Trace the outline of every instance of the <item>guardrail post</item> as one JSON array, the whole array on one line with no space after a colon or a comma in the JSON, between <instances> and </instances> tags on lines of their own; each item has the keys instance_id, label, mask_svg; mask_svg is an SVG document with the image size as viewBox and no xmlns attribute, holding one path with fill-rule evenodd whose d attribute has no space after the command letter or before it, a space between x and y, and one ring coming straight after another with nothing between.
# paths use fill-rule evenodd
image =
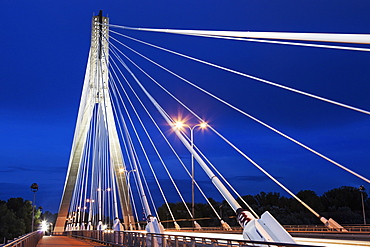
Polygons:
<instances>
[{"instance_id":1,"label":"guardrail post","mask_svg":"<svg viewBox=\"0 0 370 247\"><path fill-rule=\"evenodd\" d=\"M184 236L186 237L183 237L183 245L184 247L188 247L188 237Z\"/></svg>"},{"instance_id":2,"label":"guardrail post","mask_svg":"<svg viewBox=\"0 0 370 247\"><path fill-rule=\"evenodd\" d=\"M162 235L162 246L165 247L167 246L167 240L169 236L165 235Z\"/></svg>"},{"instance_id":3,"label":"guardrail post","mask_svg":"<svg viewBox=\"0 0 370 247\"><path fill-rule=\"evenodd\" d=\"M153 239L153 234L149 234L150 242L151 243L153 243L154 237ZM148 245L148 241L146 244ZM150 246L152 246L151 244ZM147 235L148 237L148 234Z\"/></svg>"},{"instance_id":4,"label":"guardrail post","mask_svg":"<svg viewBox=\"0 0 370 247\"><path fill-rule=\"evenodd\" d=\"M140 245L144 246L145 244L141 242L146 242L144 241L143 240L143 236L142 238L141 234L135 233L136 234L132 234L131 237L131 242L134 246L142 246ZM138 244L139 242L139 245Z\"/></svg>"},{"instance_id":5,"label":"guardrail post","mask_svg":"<svg viewBox=\"0 0 370 247\"><path fill-rule=\"evenodd\" d=\"M195 238L193 237L191 237L191 247L195 247Z\"/></svg>"},{"instance_id":6,"label":"guardrail post","mask_svg":"<svg viewBox=\"0 0 370 247\"><path fill-rule=\"evenodd\" d=\"M229 239L227 242L227 247L231 247L232 245L232 243Z\"/></svg>"},{"instance_id":7,"label":"guardrail post","mask_svg":"<svg viewBox=\"0 0 370 247\"><path fill-rule=\"evenodd\" d=\"M120 232L116 231L114 231L113 234L113 242L116 244L120 243L119 242L119 236Z\"/></svg>"},{"instance_id":8,"label":"guardrail post","mask_svg":"<svg viewBox=\"0 0 370 247\"><path fill-rule=\"evenodd\" d=\"M129 246L129 242L130 243L132 247L133 245L133 243L131 243L129 241L132 235L132 233L128 233L124 232L123 243L124 246Z\"/></svg>"},{"instance_id":9,"label":"guardrail post","mask_svg":"<svg viewBox=\"0 0 370 247\"><path fill-rule=\"evenodd\" d=\"M211 246L213 247L218 246L218 241L214 239L212 239L211 242Z\"/></svg>"}]
</instances>

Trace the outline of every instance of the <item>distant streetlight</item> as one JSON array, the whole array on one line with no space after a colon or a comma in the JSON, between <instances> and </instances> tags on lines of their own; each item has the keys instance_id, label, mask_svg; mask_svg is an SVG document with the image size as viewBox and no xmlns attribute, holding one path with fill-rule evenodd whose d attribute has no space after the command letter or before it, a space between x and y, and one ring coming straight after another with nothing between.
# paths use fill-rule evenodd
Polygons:
<instances>
[{"instance_id":1,"label":"distant streetlight","mask_svg":"<svg viewBox=\"0 0 370 247\"><path fill-rule=\"evenodd\" d=\"M124 173L125 177L126 177L126 181L128 185L129 187L130 185L130 181L129 183L130 179L130 176L129 176L131 172L135 172L138 170L134 169L128 171L124 168L120 168L119 171L119 173Z\"/></svg>"},{"instance_id":2,"label":"distant streetlight","mask_svg":"<svg viewBox=\"0 0 370 247\"><path fill-rule=\"evenodd\" d=\"M119 171L119 173L124 173L126 178L126 182L128 187L128 191L132 190L131 189L130 184L130 173L135 172L138 170L134 169L128 171L124 168L120 168ZM130 218L129 216L129 226L132 231L132 229L131 216ZM139 224L139 228L140 230L140 226Z\"/></svg>"},{"instance_id":3,"label":"distant streetlight","mask_svg":"<svg viewBox=\"0 0 370 247\"><path fill-rule=\"evenodd\" d=\"M134 170L126 171L126 175L127 181L128 186L130 186L129 180L130 182L130 176L129 176L131 172L136 172L136 169L132 169Z\"/></svg>"},{"instance_id":4,"label":"distant streetlight","mask_svg":"<svg viewBox=\"0 0 370 247\"><path fill-rule=\"evenodd\" d=\"M360 194L361 192L362 207L363 215L364 225L366 225L366 220L365 209L364 200L363 193L365 192L365 188L362 184L359 188Z\"/></svg>"},{"instance_id":5,"label":"distant streetlight","mask_svg":"<svg viewBox=\"0 0 370 247\"><path fill-rule=\"evenodd\" d=\"M41 224L41 231L43 231L45 233L47 231L48 223L46 220L43 220Z\"/></svg>"},{"instance_id":6,"label":"distant streetlight","mask_svg":"<svg viewBox=\"0 0 370 247\"><path fill-rule=\"evenodd\" d=\"M33 183L30 187L31 191L34 192L34 197L32 205L32 221L31 232L33 232L34 228L34 209L36 205L36 193L38 190L38 185L37 183Z\"/></svg>"},{"instance_id":7,"label":"distant streetlight","mask_svg":"<svg viewBox=\"0 0 370 247\"><path fill-rule=\"evenodd\" d=\"M183 129L181 128L185 127L189 128L190 132L190 137L191 147L194 152L194 137L193 133L195 128L198 127L202 128L200 129L204 129L209 125L205 122L202 122L193 126L188 126L190 125L185 124L181 121L179 121L175 123L175 127L178 129ZM192 152L191 155L191 167L192 185L191 187L192 191L192 212L193 220L195 220L195 216L194 205L195 205L194 198L194 186L195 182L194 177L194 156Z\"/></svg>"}]
</instances>

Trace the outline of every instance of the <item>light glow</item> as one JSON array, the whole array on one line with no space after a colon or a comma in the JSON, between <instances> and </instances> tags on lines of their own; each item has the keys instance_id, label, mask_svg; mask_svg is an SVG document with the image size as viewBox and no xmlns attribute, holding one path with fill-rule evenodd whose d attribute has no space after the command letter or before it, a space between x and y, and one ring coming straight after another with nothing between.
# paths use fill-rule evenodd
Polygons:
<instances>
[{"instance_id":1,"label":"light glow","mask_svg":"<svg viewBox=\"0 0 370 247\"><path fill-rule=\"evenodd\" d=\"M41 231L47 231L47 225L48 227L47 222L45 219L43 222L42 220L41 227Z\"/></svg>"},{"instance_id":2,"label":"light glow","mask_svg":"<svg viewBox=\"0 0 370 247\"><path fill-rule=\"evenodd\" d=\"M193 129L196 127L199 127L203 129L208 127L208 126L207 122L202 122L196 125L195 125L192 127L186 124L182 121L176 121L174 124L174 128L179 129L184 129L182 128L187 127Z\"/></svg>"},{"instance_id":3,"label":"light glow","mask_svg":"<svg viewBox=\"0 0 370 247\"><path fill-rule=\"evenodd\" d=\"M207 128L208 124L205 122L200 123L199 125L202 129Z\"/></svg>"},{"instance_id":4,"label":"light glow","mask_svg":"<svg viewBox=\"0 0 370 247\"><path fill-rule=\"evenodd\" d=\"M182 129L185 125L182 121L177 121L176 123L175 121L174 127L178 129Z\"/></svg>"}]
</instances>

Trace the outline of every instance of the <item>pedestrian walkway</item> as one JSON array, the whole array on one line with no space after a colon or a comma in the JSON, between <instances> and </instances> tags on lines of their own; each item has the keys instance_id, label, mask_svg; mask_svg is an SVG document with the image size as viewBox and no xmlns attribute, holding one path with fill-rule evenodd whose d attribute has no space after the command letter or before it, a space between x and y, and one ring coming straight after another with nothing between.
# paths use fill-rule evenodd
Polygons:
<instances>
[{"instance_id":1,"label":"pedestrian walkway","mask_svg":"<svg viewBox=\"0 0 370 247\"><path fill-rule=\"evenodd\" d=\"M39 242L36 247L54 247L69 246L73 247L78 246L85 246L89 247L104 246L103 244L99 244L99 243L81 239L71 237L67 236L44 236Z\"/></svg>"}]
</instances>

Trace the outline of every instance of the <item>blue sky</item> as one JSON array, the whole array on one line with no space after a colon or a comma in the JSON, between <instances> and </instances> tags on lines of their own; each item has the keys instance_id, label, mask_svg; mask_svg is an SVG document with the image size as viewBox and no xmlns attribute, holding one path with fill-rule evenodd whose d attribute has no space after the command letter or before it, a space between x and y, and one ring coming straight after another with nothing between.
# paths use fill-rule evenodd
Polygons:
<instances>
[{"instance_id":1,"label":"blue sky","mask_svg":"<svg viewBox=\"0 0 370 247\"><path fill-rule=\"evenodd\" d=\"M37 202L46 210L57 212L64 183L90 43L91 17L101 9L111 18L109 23L137 27L192 29L308 32L370 33L369 1L238 1L155 1L62 1L21 1L1 1L2 11L0 26L2 31L0 70L1 77L0 136L0 172L0 200L18 196L32 200L32 195L29 186L36 181L41 189L37 193ZM370 118L366 115L346 110L241 78L164 55L159 60L178 69L179 73L209 89L248 112L365 176L369 178ZM207 39L140 33L139 37L172 49L286 85L370 110L370 54L363 52L339 51L226 41L211 41ZM295 192L304 189L314 190L320 194L330 189L344 185L370 187L357 178L311 155L267 130L216 103L213 99L199 97L199 101L192 100L196 97L184 84L173 89L183 91L183 98L196 107L201 104L203 108L199 110L217 130L234 140ZM207 146L213 139L210 133L197 134L196 138L199 146L210 152L228 177L235 182L242 194L255 194L261 191L281 191L261 174L226 151L224 146ZM142 48L154 57L157 52ZM220 200L216 193L210 195ZM179 109L168 109L174 113Z\"/></svg>"}]
</instances>

